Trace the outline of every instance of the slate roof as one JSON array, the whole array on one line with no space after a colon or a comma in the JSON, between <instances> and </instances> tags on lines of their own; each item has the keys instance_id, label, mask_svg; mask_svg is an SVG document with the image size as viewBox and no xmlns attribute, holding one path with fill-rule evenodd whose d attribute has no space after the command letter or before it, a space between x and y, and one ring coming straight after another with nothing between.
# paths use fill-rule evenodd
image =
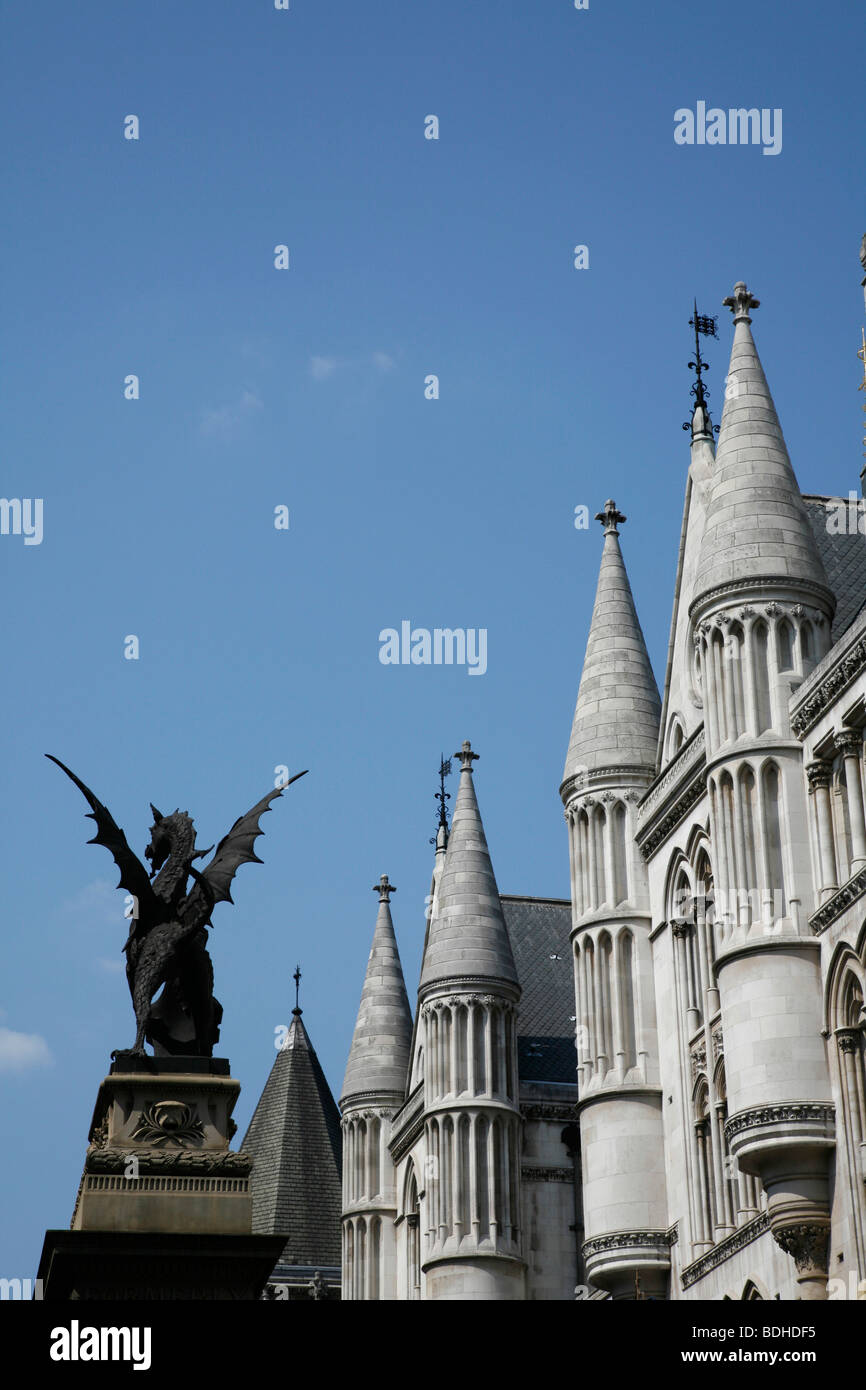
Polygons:
<instances>
[{"instance_id":1,"label":"slate roof","mask_svg":"<svg viewBox=\"0 0 866 1390\"><path fill-rule=\"evenodd\" d=\"M840 505L846 508L845 518L847 522L848 499L815 495L804 495L804 502L829 582L836 598L837 604L832 630L833 641L838 639L855 618L866 600L866 537L858 530L840 530L837 535L827 530L828 520L837 516ZM863 507L861 502L857 515L862 518Z\"/></svg>"},{"instance_id":2,"label":"slate roof","mask_svg":"<svg viewBox=\"0 0 866 1390\"><path fill-rule=\"evenodd\" d=\"M280 1264L338 1268L341 1261L341 1233L340 1229L342 1148L338 1109L298 1010L296 1011L284 1046L277 1055L241 1148L252 1155L253 1234L286 1234L287 1240Z\"/></svg>"},{"instance_id":3,"label":"slate roof","mask_svg":"<svg viewBox=\"0 0 866 1390\"><path fill-rule=\"evenodd\" d=\"M575 1041L573 977L570 945L571 905L568 900L501 895L501 903L522 993L519 1006L518 1025L518 1068L520 1081L577 1084Z\"/></svg>"}]
</instances>

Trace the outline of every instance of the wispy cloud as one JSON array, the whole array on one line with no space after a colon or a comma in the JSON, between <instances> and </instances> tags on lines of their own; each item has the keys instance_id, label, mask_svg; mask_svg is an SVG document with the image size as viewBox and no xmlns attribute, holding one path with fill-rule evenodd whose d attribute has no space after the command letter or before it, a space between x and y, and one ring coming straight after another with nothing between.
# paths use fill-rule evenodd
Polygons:
<instances>
[{"instance_id":1,"label":"wispy cloud","mask_svg":"<svg viewBox=\"0 0 866 1390\"><path fill-rule=\"evenodd\" d=\"M98 957L96 963L100 969L107 973L113 974L120 973L124 968L124 961L121 955L116 958Z\"/></svg>"},{"instance_id":2,"label":"wispy cloud","mask_svg":"<svg viewBox=\"0 0 866 1390\"><path fill-rule=\"evenodd\" d=\"M19 1032L0 1026L0 1072L12 1073L52 1064L54 1059L44 1038L40 1035Z\"/></svg>"},{"instance_id":3,"label":"wispy cloud","mask_svg":"<svg viewBox=\"0 0 866 1390\"><path fill-rule=\"evenodd\" d=\"M315 381L323 381L333 376L336 371L352 368L367 369L371 366L380 372L389 372L396 364L395 359L389 354L383 351L376 351L359 358L341 358L333 356L315 355L311 356L309 364L310 374Z\"/></svg>"},{"instance_id":4,"label":"wispy cloud","mask_svg":"<svg viewBox=\"0 0 866 1390\"><path fill-rule=\"evenodd\" d=\"M73 915L85 925L123 925L124 897L109 880L97 879L88 884L77 893L61 904L61 911L66 915Z\"/></svg>"},{"instance_id":5,"label":"wispy cloud","mask_svg":"<svg viewBox=\"0 0 866 1390\"><path fill-rule=\"evenodd\" d=\"M244 390L237 402L214 409L207 409L202 412L199 427L200 434L207 438L226 439L232 436L245 419L263 408L263 401L255 392Z\"/></svg>"}]
</instances>

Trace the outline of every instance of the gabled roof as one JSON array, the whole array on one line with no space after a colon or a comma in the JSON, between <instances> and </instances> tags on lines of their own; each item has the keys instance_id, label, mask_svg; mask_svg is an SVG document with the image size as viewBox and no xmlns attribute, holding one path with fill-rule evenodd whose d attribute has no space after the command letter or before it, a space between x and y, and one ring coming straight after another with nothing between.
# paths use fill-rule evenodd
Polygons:
<instances>
[{"instance_id":1,"label":"gabled roof","mask_svg":"<svg viewBox=\"0 0 866 1390\"><path fill-rule=\"evenodd\" d=\"M341 1265L341 1182L342 1152L339 1112L301 1017L301 1010L296 1008L286 1041L277 1055L241 1147L254 1158L251 1182L253 1201L253 1234L285 1234L287 1238L281 1264L326 1267Z\"/></svg>"}]
</instances>

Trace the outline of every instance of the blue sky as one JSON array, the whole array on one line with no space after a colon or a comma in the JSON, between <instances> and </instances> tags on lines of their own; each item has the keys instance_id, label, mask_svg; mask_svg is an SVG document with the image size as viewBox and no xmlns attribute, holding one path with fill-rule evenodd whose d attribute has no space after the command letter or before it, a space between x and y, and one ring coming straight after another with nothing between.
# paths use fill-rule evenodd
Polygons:
<instances>
[{"instance_id":1,"label":"blue sky","mask_svg":"<svg viewBox=\"0 0 866 1390\"><path fill-rule=\"evenodd\" d=\"M440 3L293 0L287 13L262 0L71 6L54 2L2 11L2 493L44 500L43 543L0 535L3 607L2 964L0 1078L8 1129L2 1151L2 1275L34 1273L44 1229L69 1224L91 1113L111 1048L130 1045L135 1027L119 953L127 930L108 852L89 846L83 799L42 754L55 752L105 800L140 854L148 840L149 804L190 810L206 846L272 786L275 765L311 769L264 820L263 865L243 868L210 938L227 1055L243 1088L236 1115L243 1133L274 1057L274 1029L289 1020L299 960L305 1021L338 1094L376 912L372 883L385 871L399 888L392 906L411 996L416 985L430 872L438 759L468 737L480 753L476 786L502 892L568 896L566 841L558 792L600 557L601 530L575 531L573 508L614 499L628 517L622 543L647 641L661 684L686 470L691 306L720 315L720 343L706 347L717 422L732 330L720 302L741 277L762 301L754 329L803 491L848 493L861 468L859 239L862 233L862 19L848 1L653 5L624 0ZM783 109L783 151L674 144L674 111L697 104ZM407 619L417 627L486 628L488 669L381 665L378 633ZM126 374L140 376L140 400L123 399ZM290 270L274 270L275 245L290 246ZM140 140L122 138L126 115L139 115ZM574 245L589 246L589 269L573 269ZM139 637L140 659L123 659L126 635ZM427 115L439 116L440 140L423 138ZM272 526L277 505L291 509L287 532ZM423 395L428 374L440 377L439 400Z\"/></svg>"}]
</instances>

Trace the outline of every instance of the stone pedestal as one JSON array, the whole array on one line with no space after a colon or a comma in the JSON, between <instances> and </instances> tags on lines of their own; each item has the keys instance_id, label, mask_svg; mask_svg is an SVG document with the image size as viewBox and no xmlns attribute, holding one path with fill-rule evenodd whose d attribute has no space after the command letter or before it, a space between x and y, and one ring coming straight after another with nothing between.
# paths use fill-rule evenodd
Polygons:
<instances>
[{"instance_id":1,"label":"stone pedestal","mask_svg":"<svg viewBox=\"0 0 866 1390\"><path fill-rule=\"evenodd\" d=\"M284 1237L252 1236L251 1156L229 1149L236 1127L231 1115L240 1090L225 1059L194 1057L145 1057L120 1053L100 1086L89 1132L89 1143L69 1233L48 1231L42 1261L46 1298L257 1298L281 1252Z\"/></svg>"}]
</instances>

